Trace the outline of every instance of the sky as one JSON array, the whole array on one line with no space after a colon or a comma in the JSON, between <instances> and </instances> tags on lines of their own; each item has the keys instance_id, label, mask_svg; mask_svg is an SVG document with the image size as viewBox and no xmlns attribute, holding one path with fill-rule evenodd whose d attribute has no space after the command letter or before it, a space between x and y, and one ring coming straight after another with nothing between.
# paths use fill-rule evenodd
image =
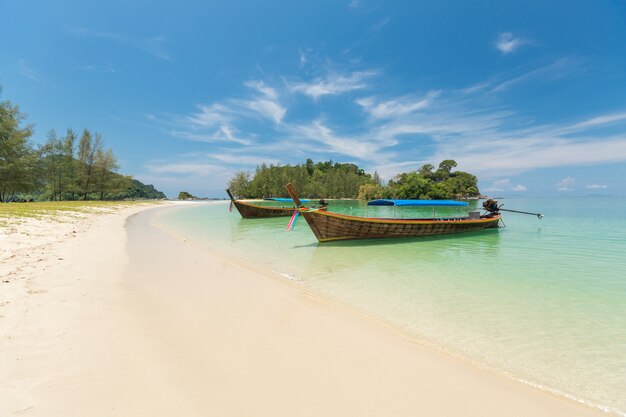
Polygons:
<instances>
[{"instance_id":1,"label":"sky","mask_svg":"<svg viewBox=\"0 0 626 417\"><path fill-rule=\"evenodd\" d=\"M224 197L227 181L238 171L253 171L258 164L299 164L306 160L351 162L387 180L428 163L437 166L443 159L455 159L458 169L478 175L481 193L507 196L626 195L626 1L485 1L279 0L253 1L64 1L0 0L0 99L18 104L36 130L31 142L42 144L51 128L61 135L68 128L99 132L118 158L120 170L174 197L183 190L202 197Z\"/></svg>"}]
</instances>

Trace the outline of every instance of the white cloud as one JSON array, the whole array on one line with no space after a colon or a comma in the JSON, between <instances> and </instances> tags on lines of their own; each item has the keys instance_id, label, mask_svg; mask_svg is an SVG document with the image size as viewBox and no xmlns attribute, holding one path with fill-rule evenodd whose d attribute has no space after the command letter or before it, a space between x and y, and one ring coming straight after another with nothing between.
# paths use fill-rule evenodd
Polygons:
<instances>
[{"instance_id":1,"label":"white cloud","mask_svg":"<svg viewBox=\"0 0 626 417\"><path fill-rule=\"evenodd\" d=\"M190 122L193 127L200 128L198 127L210 128L221 125L232 120L230 115L231 111L227 106L220 104L202 105L198 106L200 111L183 118L188 122Z\"/></svg>"},{"instance_id":2,"label":"white cloud","mask_svg":"<svg viewBox=\"0 0 626 417\"><path fill-rule=\"evenodd\" d=\"M584 187L588 189L598 190L603 189L607 189L608 187L607 185L591 184L593 185L588 185Z\"/></svg>"},{"instance_id":3,"label":"white cloud","mask_svg":"<svg viewBox=\"0 0 626 417\"><path fill-rule=\"evenodd\" d=\"M189 174L205 176L223 171L223 167L219 165L207 163L166 163L162 164L149 164L146 166L151 174Z\"/></svg>"},{"instance_id":4,"label":"white cloud","mask_svg":"<svg viewBox=\"0 0 626 417\"><path fill-rule=\"evenodd\" d=\"M103 39L113 41L142 51L159 59L169 61L173 61L173 59L169 53L165 50L164 45L167 41L165 37L160 35L151 37L144 38L134 37L119 33L98 31L82 27L69 28L68 32L73 35L83 37L83 36Z\"/></svg>"},{"instance_id":5,"label":"white cloud","mask_svg":"<svg viewBox=\"0 0 626 417\"><path fill-rule=\"evenodd\" d=\"M616 113L614 114L605 115L592 118L580 123L573 125L571 129L576 129L592 127L618 122L626 121L626 113Z\"/></svg>"},{"instance_id":6,"label":"white cloud","mask_svg":"<svg viewBox=\"0 0 626 417\"><path fill-rule=\"evenodd\" d=\"M374 24L373 26L372 24L372 30L376 32L381 30L387 25L391 22L391 17L388 16Z\"/></svg>"},{"instance_id":7,"label":"white cloud","mask_svg":"<svg viewBox=\"0 0 626 417\"><path fill-rule=\"evenodd\" d=\"M377 71L358 71L349 75L337 74L336 73L327 75L324 79L320 78L310 82L295 82L291 83L289 88L293 92L301 93L311 97L316 100L325 95L337 95L351 91L365 89L367 86L366 79L377 74Z\"/></svg>"},{"instance_id":8,"label":"white cloud","mask_svg":"<svg viewBox=\"0 0 626 417\"><path fill-rule=\"evenodd\" d=\"M524 72L524 73L509 78L505 80L494 80L491 86L490 92L494 93L504 91L510 88L511 86L525 82L534 81L542 83L562 78L568 75L582 71L581 65L579 61L566 58L560 58L550 64Z\"/></svg>"},{"instance_id":9,"label":"white cloud","mask_svg":"<svg viewBox=\"0 0 626 417\"><path fill-rule=\"evenodd\" d=\"M317 109L298 120L286 117L288 110L282 102L297 103L303 96L288 94L295 91L314 98L372 87L368 80L376 71L353 72L342 76L334 75L296 83L272 84L266 81L252 80L243 83L250 89L242 95L201 106L189 115L169 117L166 124L168 132L185 139L213 143L220 155L232 155L232 160L213 158L213 164L235 164L238 157L242 166L253 167L263 161L274 163L277 159L288 160L342 158L356 161L361 166L374 168L386 179L398 173L416 169L426 161L433 163L446 159L456 159L460 169L479 175L482 181L496 180L485 191L526 192L526 186L501 179L536 169L626 162L626 132L613 129L610 135L596 128L626 121L626 113L611 112L564 124L557 123L538 125L509 108L494 104L495 98L486 96L495 89L517 82L543 81L568 72L566 62L557 62L514 77L495 77L471 91L472 97L467 96L468 91L441 89L422 96L406 95L366 96L355 101L347 96L343 102L364 112L352 112L347 120L344 112L320 114ZM564 184L556 186L563 190L575 188L573 184ZM486 94L483 101L478 94Z\"/></svg>"},{"instance_id":10,"label":"white cloud","mask_svg":"<svg viewBox=\"0 0 626 417\"><path fill-rule=\"evenodd\" d=\"M118 71L110 63L103 66L95 65L87 65L71 67L73 71L79 71L95 73L103 73L114 74Z\"/></svg>"},{"instance_id":11,"label":"white cloud","mask_svg":"<svg viewBox=\"0 0 626 417\"><path fill-rule=\"evenodd\" d=\"M277 91L273 88L266 85L263 81L253 80L243 84L261 94L249 99L235 100L231 100L232 104L238 105L242 108L250 110L254 113L275 123L281 123L287 111L288 110L279 103Z\"/></svg>"},{"instance_id":12,"label":"white cloud","mask_svg":"<svg viewBox=\"0 0 626 417\"><path fill-rule=\"evenodd\" d=\"M483 189L484 192L501 192L506 191L523 192L527 191L527 187L520 184L513 186L510 179L501 179L499 180L493 181L491 185Z\"/></svg>"},{"instance_id":13,"label":"white cloud","mask_svg":"<svg viewBox=\"0 0 626 417\"><path fill-rule=\"evenodd\" d=\"M271 87L266 85L263 81L257 80L251 80L243 83L248 87L253 89L259 92L264 96L271 100L275 100L279 97L275 89Z\"/></svg>"},{"instance_id":14,"label":"white cloud","mask_svg":"<svg viewBox=\"0 0 626 417\"><path fill-rule=\"evenodd\" d=\"M308 60L307 55L304 51L300 50L299 51L299 63L300 67L304 67L307 64Z\"/></svg>"},{"instance_id":15,"label":"white cloud","mask_svg":"<svg viewBox=\"0 0 626 417\"><path fill-rule=\"evenodd\" d=\"M32 68L26 60L21 59L18 62L20 73L25 77L33 81L44 84L47 84L42 75L36 70Z\"/></svg>"},{"instance_id":16,"label":"white cloud","mask_svg":"<svg viewBox=\"0 0 626 417\"><path fill-rule=\"evenodd\" d=\"M502 180L497 180L493 182L490 186L484 189L484 191L489 192L499 192L504 191L511 188L511 183L509 179L500 179Z\"/></svg>"},{"instance_id":17,"label":"white cloud","mask_svg":"<svg viewBox=\"0 0 626 417\"><path fill-rule=\"evenodd\" d=\"M268 119L276 123L281 123L287 111L285 108L275 101L264 99L252 99L254 100L241 101L242 105L263 117Z\"/></svg>"},{"instance_id":18,"label":"white cloud","mask_svg":"<svg viewBox=\"0 0 626 417\"><path fill-rule=\"evenodd\" d=\"M369 114L376 119L380 119L397 117L409 114L428 107L435 98L439 95L440 91L431 91L424 98L418 99L410 97L403 97L396 99L375 103L374 98L370 97L359 99L354 101L359 105Z\"/></svg>"},{"instance_id":19,"label":"white cloud","mask_svg":"<svg viewBox=\"0 0 626 417\"><path fill-rule=\"evenodd\" d=\"M360 136L344 136L336 134L331 128L327 126L319 119L309 124L290 126L291 136L325 145L325 151L357 158L364 160L372 160L381 157L381 151L385 148L394 144L390 142L381 141Z\"/></svg>"},{"instance_id":20,"label":"white cloud","mask_svg":"<svg viewBox=\"0 0 626 417\"><path fill-rule=\"evenodd\" d=\"M517 49L523 44L527 42L520 38L514 38L512 32L505 32L500 34L496 43L496 48L504 54L508 54L513 52Z\"/></svg>"},{"instance_id":21,"label":"white cloud","mask_svg":"<svg viewBox=\"0 0 626 417\"><path fill-rule=\"evenodd\" d=\"M574 187L576 184L576 179L572 177L569 176L564 178L556 184L557 190L563 192L570 192L575 190Z\"/></svg>"},{"instance_id":22,"label":"white cloud","mask_svg":"<svg viewBox=\"0 0 626 417\"><path fill-rule=\"evenodd\" d=\"M264 157L258 154L241 155L237 154L217 154L213 153L208 156L218 161L228 164L240 166L254 166L258 165L262 163L277 165L281 161L273 157Z\"/></svg>"}]
</instances>

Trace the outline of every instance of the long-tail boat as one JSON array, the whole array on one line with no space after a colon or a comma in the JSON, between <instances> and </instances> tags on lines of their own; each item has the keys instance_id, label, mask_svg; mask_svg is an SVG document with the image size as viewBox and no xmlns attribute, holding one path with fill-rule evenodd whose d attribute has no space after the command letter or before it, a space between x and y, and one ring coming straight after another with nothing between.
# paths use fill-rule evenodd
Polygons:
<instances>
[{"instance_id":1,"label":"long-tail boat","mask_svg":"<svg viewBox=\"0 0 626 417\"><path fill-rule=\"evenodd\" d=\"M265 201L273 201L286 204L283 206L278 206L260 205L253 202L246 202L235 199L228 188L226 191L231 201L243 218L265 218L272 217L291 216L294 211L293 200L288 198L266 198ZM310 200L303 200L304 202L308 202Z\"/></svg>"},{"instance_id":2,"label":"long-tail boat","mask_svg":"<svg viewBox=\"0 0 626 417\"><path fill-rule=\"evenodd\" d=\"M497 228L501 217L498 211L499 207L495 201L495 211L488 211L488 214L470 213L470 217L450 218L417 218L405 219L364 217L348 215L314 209L303 206L291 184L287 184L285 187L295 203L297 212L304 217L319 242L324 242L355 239L388 238L401 238L439 235L470 232L493 228ZM466 202L434 200L376 200L368 204L373 205L420 206L428 205L441 206L467 206Z\"/></svg>"}]
</instances>

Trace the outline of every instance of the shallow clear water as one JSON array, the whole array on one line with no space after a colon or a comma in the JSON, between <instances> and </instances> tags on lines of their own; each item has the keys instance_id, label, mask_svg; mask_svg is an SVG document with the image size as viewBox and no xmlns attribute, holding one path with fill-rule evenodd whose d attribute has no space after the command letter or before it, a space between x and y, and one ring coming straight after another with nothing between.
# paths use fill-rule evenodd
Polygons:
<instances>
[{"instance_id":1,"label":"shallow clear water","mask_svg":"<svg viewBox=\"0 0 626 417\"><path fill-rule=\"evenodd\" d=\"M520 380L626 415L626 198L585 198L526 199L516 198L501 200L505 208L542 212L546 217L542 220L527 215L504 213L505 228L448 237L354 241L318 244L304 219L300 218L294 231L286 232L288 217L268 219L241 219L236 210L228 212L226 204L194 206L163 214L159 222L209 249L261 264L290 278L300 281L311 290L349 305L368 315L387 322L419 340ZM367 207L357 201L330 201L329 210L358 215L394 217L393 207ZM458 209L436 210L440 216L459 216ZM430 216L432 211L413 211L409 216ZM407 213L396 208L395 217L408 217Z\"/></svg>"}]
</instances>

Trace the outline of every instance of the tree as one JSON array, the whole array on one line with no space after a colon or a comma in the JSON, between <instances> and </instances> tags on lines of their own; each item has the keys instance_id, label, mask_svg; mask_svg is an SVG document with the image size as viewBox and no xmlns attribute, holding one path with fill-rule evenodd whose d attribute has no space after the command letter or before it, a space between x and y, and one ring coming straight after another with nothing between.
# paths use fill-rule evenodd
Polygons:
<instances>
[{"instance_id":1,"label":"tree","mask_svg":"<svg viewBox=\"0 0 626 417\"><path fill-rule=\"evenodd\" d=\"M64 181L64 186L62 192L67 195L64 197L75 201L75 197L77 190L77 181L76 177L77 167L77 163L74 157L76 138L76 133L71 128L67 128L66 135L62 143L63 153L63 164L62 168Z\"/></svg>"},{"instance_id":2,"label":"tree","mask_svg":"<svg viewBox=\"0 0 626 417\"><path fill-rule=\"evenodd\" d=\"M83 200L87 199L89 193L93 191L93 186L94 180L93 176L96 157L97 152L102 150L102 139L100 134L96 132L95 139L89 131L85 128L79 142L78 153L78 186L80 191L83 196Z\"/></svg>"},{"instance_id":3,"label":"tree","mask_svg":"<svg viewBox=\"0 0 626 417\"><path fill-rule=\"evenodd\" d=\"M229 180L228 184L228 188L230 189L234 196L240 197L250 197L250 190L249 192L250 185L250 173L246 171L238 171L233 178Z\"/></svg>"},{"instance_id":4,"label":"tree","mask_svg":"<svg viewBox=\"0 0 626 417\"><path fill-rule=\"evenodd\" d=\"M379 184L373 184L367 183L369 184L364 184L360 186L358 195L358 199L363 199L367 200L378 199L382 198L383 194L383 187Z\"/></svg>"},{"instance_id":5,"label":"tree","mask_svg":"<svg viewBox=\"0 0 626 417\"><path fill-rule=\"evenodd\" d=\"M451 172L452 168L456 167L457 165L456 161L452 160L443 160L439 165L439 169L440 169L449 173Z\"/></svg>"},{"instance_id":6,"label":"tree","mask_svg":"<svg viewBox=\"0 0 626 417\"><path fill-rule=\"evenodd\" d=\"M99 195L99 199L103 200L106 193L112 191L119 183L114 182L114 173L119 167L119 166L115 157L110 149L106 151L99 149L95 153L94 168L93 167L94 175L94 184L95 190Z\"/></svg>"},{"instance_id":7,"label":"tree","mask_svg":"<svg viewBox=\"0 0 626 417\"><path fill-rule=\"evenodd\" d=\"M423 164L418 171L419 174L425 178L431 178L433 173L434 167L432 164Z\"/></svg>"},{"instance_id":8,"label":"tree","mask_svg":"<svg viewBox=\"0 0 626 417\"><path fill-rule=\"evenodd\" d=\"M12 104L8 101L0 101L0 201L4 202L11 201L16 193L36 190L38 177L37 156L30 146L28 141L32 133L32 126L19 127L26 116L20 112L18 106Z\"/></svg>"},{"instance_id":9,"label":"tree","mask_svg":"<svg viewBox=\"0 0 626 417\"><path fill-rule=\"evenodd\" d=\"M189 193L185 191L181 191L178 196L178 199L181 200L195 199L196 197Z\"/></svg>"}]
</instances>

